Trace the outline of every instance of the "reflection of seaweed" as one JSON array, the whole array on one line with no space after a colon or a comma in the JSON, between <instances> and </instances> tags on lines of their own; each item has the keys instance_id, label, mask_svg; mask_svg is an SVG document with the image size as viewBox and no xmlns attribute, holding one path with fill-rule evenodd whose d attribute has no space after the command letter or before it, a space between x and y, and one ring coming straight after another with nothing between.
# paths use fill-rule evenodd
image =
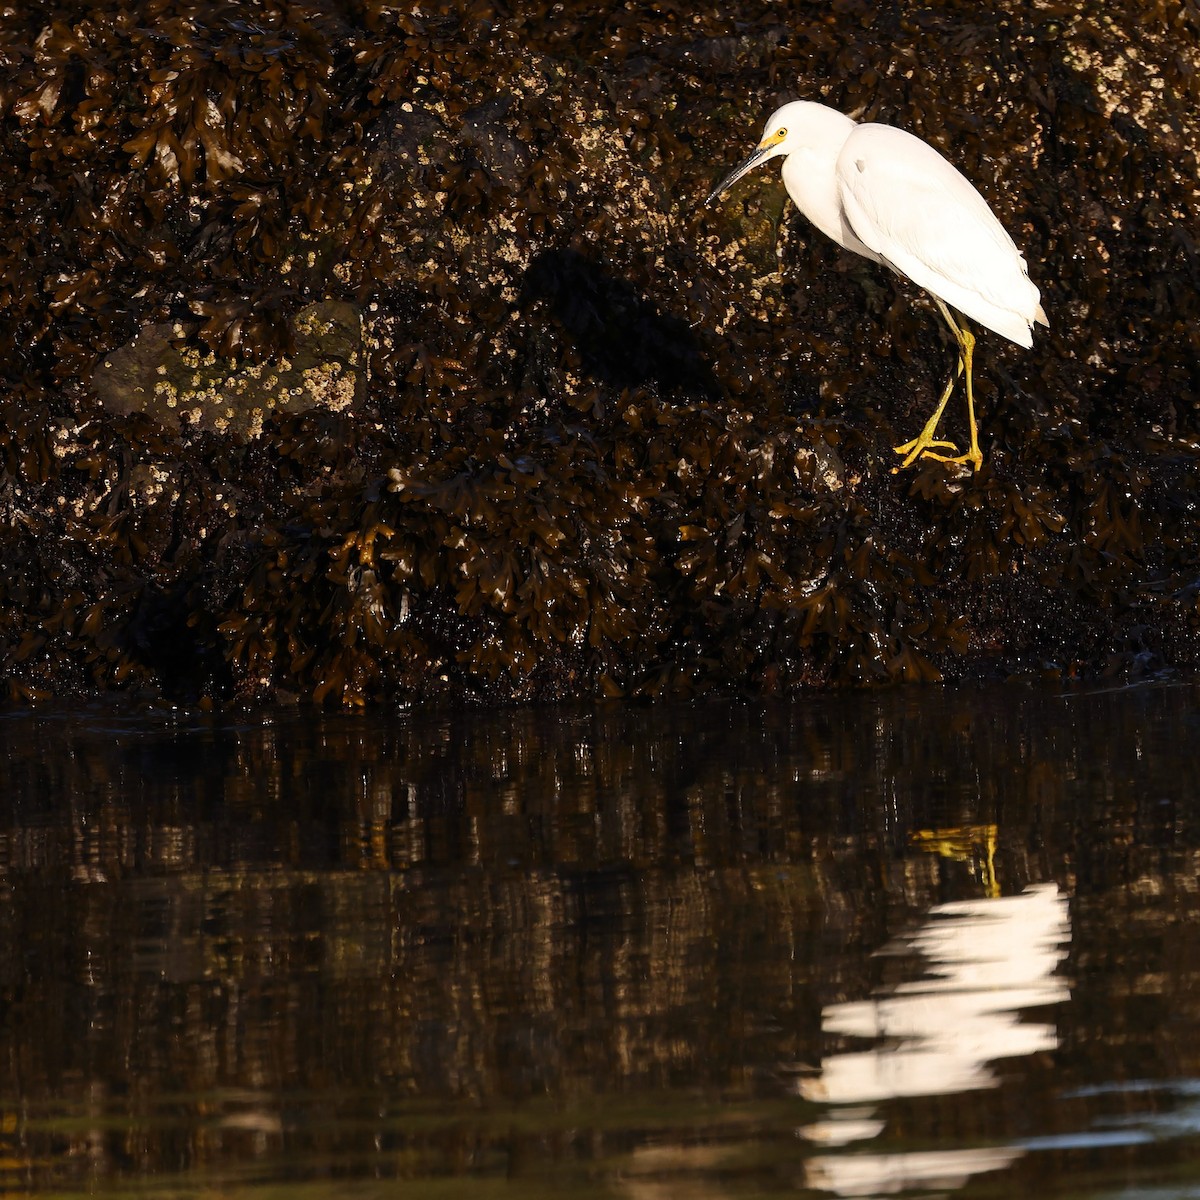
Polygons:
<instances>
[{"instance_id":1,"label":"reflection of seaweed","mask_svg":"<svg viewBox=\"0 0 1200 1200\"><path fill-rule=\"evenodd\" d=\"M468 1099L473 1113L532 1093L594 1111L597 1096L662 1086L744 1096L748 1036L761 1062L815 1063L832 1048L820 1029L821 1004L896 978L868 956L933 902L980 895L964 868L911 848L912 830L999 826L995 865L1005 893L1067 873L1080 882L1072 907L1082 933L1114 963L1114 1013L1085 1006L1118 1052L1143 1060L1156 1031L1137 1018L1162 963L1145 949L1151 931L1167 956L1190 964L1194 863L1200 840L1186 753L1197 713L1178 689L1067 696L1036 690L921 692L899 689L797 705L571 706L225 723L181 718L85 721L12 715L0 727L0 754L13 785L0 792L0 869L11 884L0 929L0 1054L22 1063L21 1099L32 1107L84 1103L95 1121L96 1079L109 1085L105 1103L137 1105L141 1164L177 1171L180 1144L175 1120L145 1121L147 1098L165 1096L173 1111L193 1095L208 1128L223 1099L243 1088L270 1105L348 1102L357 1113L339 1136L371 1142L363 1097L382 1094L387 1114L409 1093L427 1107L405 1136L427 1141L432 1098ZM730 1015L746 996L773 1019L731 1038ZM594 1172L599 1130L584 1150ZM795 1130L794 1097L779 1117ZM62 887L67 871L87 886ZM226 1052L211 1052L214 1027Z\"/></svg>"},{"instance_id":2,"label":"reflection of seaweed","mask_svg":"<svg viewBox=\"0 0 1200 1200\"><path fill-rule=\"evenodd\" d=\"M863 5L859 37L815 19L782 32L770 4L750 0L737 36L714 14L687 21L638 1L607 17L544 16L537 4L485 28L478 14L413 15L371 2L335 17L321 4L266 5L255 25L234 5L167 0L152 23L130 22L123 7L58 2L49 13L16 13L1 31L0 368L5 380L0 441L0 673L17 698L121 685L217 696L285 693L353 702L448 693L516 697L755 688L1037 669L1134 672L1200 662L1197 549L1200 322L1195 249L1179 222L1196 205L1194 105L1179 51L1127 0L1105 18L1010 38L1005 10L943 8L920 19ZM933 464L907 479L889 476L887 447L923 413L948 359L898 289L804 232L768 172L717 214L694 205L771 106L770 80L841 79L817 98L906 126L951 151L1025 245L1053 324L1035 353L991 356L978 384L990 469L967 483ZM289 322L323 296L351 311L371 351L342 410L275 413L247 446L193 421L159 429L150 409L88 392L96 368L148 327L223 359L203 380L271 369L292 356ZM1125 24L1145 35L1121 87L1089 64ZM493 86L497 53L515 63L503 96ZM1137 123L1144 83L1162 121ZM897 44L921 66L895 70Z\"/></svg>"}]
</instances>

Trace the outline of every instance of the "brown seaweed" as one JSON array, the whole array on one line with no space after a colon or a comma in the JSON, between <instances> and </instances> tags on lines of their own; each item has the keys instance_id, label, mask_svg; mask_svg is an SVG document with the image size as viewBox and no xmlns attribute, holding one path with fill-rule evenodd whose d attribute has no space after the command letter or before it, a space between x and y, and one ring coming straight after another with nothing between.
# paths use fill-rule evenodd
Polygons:
<instances>
[{"instance_id":1,"label":"brown seaweed","mask_svg":"<svg viewBox=\"0 0 1200 1200\"><path fill-rule=\"evenodd\" d=\"M1036 674L1138 676L1200 663L1196 521L1200 506L1200 274L1194 228L1200 82L1191 9L1122 3L1095 17L1067 4L885 8L859 0L778 8L757 0L719 11L638 1L609 12L540 4L432 4L410 14L371 0L333 9L312 1L244 6L183 0L59 2L11 14L0 31L0 372L0 679L14 702L116 690L211 702L287 697L350 705L445 696L483 699L781 691L824 685ZM920 420L954 353L915 291L829 245L789 211L779 179L764 170L715 214L698 202L780 99L802 95L909 128L941 148L976 182L1026 251L1052 324L1028 352L983 335L978 381L988 466L971 480L938 463L893 476L891 447Z\"/></svg>"}]
</instances>

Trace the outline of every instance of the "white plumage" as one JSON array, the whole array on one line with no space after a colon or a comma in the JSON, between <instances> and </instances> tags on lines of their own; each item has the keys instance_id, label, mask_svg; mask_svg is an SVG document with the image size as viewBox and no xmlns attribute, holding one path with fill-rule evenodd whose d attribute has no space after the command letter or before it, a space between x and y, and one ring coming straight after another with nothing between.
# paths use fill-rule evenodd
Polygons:
<instances>
[{"instance_id":1,"label":"white plumage","mask_svg":"<svg viewBox=\"0 0 1200 1200\"><path fill-rule=\"evenodd\" d=\"M901 129L878 123L861 124L825 105L795 100L774 112L755 151L713 190L709 203L756 165L783 156L782 178L792 201L812 223L844 248L886 265L932 294L957 340L961 357L935 412L919 437L897 448L907 466L922 456L981 465L974 414L971 368L974 338L966 326L955 321L946 305L1026 348L1032 347L1032 325L1047 324L1037 287L1029 280L1025 259L975 187L935 149ZM972 447L963 455L944 455L937 450L957 450L953 444L933 438L957 376L965 373Z\"/></svg>"}]
</instances>

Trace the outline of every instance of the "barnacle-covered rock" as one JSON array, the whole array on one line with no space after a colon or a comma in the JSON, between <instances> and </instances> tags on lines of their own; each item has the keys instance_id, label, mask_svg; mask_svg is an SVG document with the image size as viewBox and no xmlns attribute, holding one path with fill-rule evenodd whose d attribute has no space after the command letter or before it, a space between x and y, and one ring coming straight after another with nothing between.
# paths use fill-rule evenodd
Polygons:
<instances>
[{"instance_id":1,"label":"barnacle-covered rock","mask_svg":"<svg viewBox=\"0 0 1200 1200\"><path fill-rule=\"evenodd\" d=\"M246 439L261 435L267 422L282 414L303 412L318 407L341 413L361 402L364 393L362 323L358 309L345 302L326 301L304 308L290 321L290 351L272 362L260 363L223 359L187 340L188 329L181 323L145 326L132 341L107 355L93 372L92 385L101 404L113 414L145 413L168 429L210 432Z\"/></svg>"},{"instance_id":2,"label":"barnacle-covered rock","mask_svg":"<svg viewBox=\"0 0 1200 1200\"><path fill-rule=\"evenodd\" d=\"M779 5L747 0L707 12L636 0L610 11L552 6L260 3L253 16L227 0L55 0L9 10L0 29L0 554L0 681L17 702L120 688L186 699L301 698L348 705L442 696L504 699L795 690L806 686L1034 674L1133 676L1200 665L1200 291L1192 217L1198 207L1200 31L1189 7L1119 0L1100 11L1058 2L881 6L867 0ZM700 202L781 100L801 95L908 128L939 147L976 182L1025 251L1052 324L1028 352L983 333L975 380L987 465L975 476L932 462L895 474L892 448L922 424L953 359L935 314L913 288L833 246L794 215L776 172L758 171L709 211ZM947 431L961 435L962 410L951 404Z\"/></svg>"}]
</instances>

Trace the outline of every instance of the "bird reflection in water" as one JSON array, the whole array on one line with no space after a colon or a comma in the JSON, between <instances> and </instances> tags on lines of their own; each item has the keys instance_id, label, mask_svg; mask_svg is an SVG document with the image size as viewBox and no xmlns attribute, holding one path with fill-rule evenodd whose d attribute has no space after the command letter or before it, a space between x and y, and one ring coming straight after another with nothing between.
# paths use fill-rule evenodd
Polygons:
<instances>
[{"instance_id":1,"label":"bird reflection in water","mask_svg":"<svg viewBox=\"0 0 1200 1200\"><path fill-rule=\"evenodd\" d=\"M1021 1011L1068 1001L1068 982L1056 973L1069 951L1070 927L1067 899L1053 882L1029 887L1020 895L959 901L936 906L920 927L883 951L890 954L918 952L927 964L925 974L869 999L829 1004L821 1014L825 1034L872 1041L870 1047L824 1057L817 1072L797 1083L804 1098L831 1106L823 1119L800 1130L808 1140L828 1146L843 1146L880 1136L887 1121L878 1106L893 1099L956 1094L999 1085L991 1062L1057 1049L1058 1039L1054 1025L1021 1019ZM983 1147L903 1153L817 1155L806 1163L808 1185L847 1197L920 1188L953 1189L975 1174L1007 1167L1023 1153L1019 1147Z\"/></svg>"}]
</instances>

